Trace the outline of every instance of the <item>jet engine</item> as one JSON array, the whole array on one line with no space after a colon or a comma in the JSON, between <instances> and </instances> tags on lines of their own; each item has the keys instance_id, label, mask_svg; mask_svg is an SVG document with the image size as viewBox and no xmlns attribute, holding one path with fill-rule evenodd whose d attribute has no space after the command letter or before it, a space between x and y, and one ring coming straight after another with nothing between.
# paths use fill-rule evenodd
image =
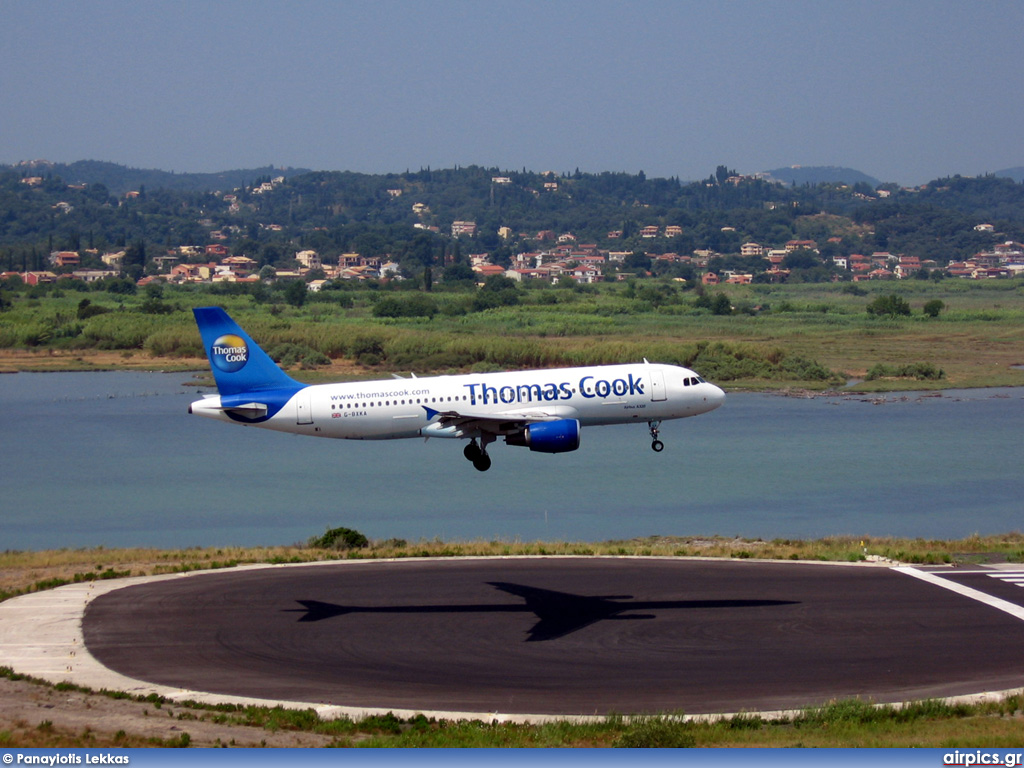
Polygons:
<instances>
[{"instance_id":1,"label":"jet engine","mask_svg":"<svg viewBox=\"0 0 1024 768\"><path fill-rule=\"evenodd\" d=\"M505 439L508 445L529 447L531 451L550 453L557 453L573 451L580 447L580 424L578 420L572 419L563 419L555 421L532 423L521 432L514 434L507 435Z\"/></svg>"}]
</instances>

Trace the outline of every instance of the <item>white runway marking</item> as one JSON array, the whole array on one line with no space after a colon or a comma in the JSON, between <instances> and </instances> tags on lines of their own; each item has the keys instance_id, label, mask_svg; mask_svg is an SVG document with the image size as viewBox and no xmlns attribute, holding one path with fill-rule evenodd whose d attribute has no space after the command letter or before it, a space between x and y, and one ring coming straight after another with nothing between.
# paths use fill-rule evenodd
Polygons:
<instances>
[{"instance_id":1,"label":"white runway marking","mask_svg":"<svg viewBox=\"0 0 1024 768\"><path fill-rule=\"evenodd\" d=\"M1000 598L995 597L976 589L962 585L932 572L922 571L910 566L900 566L892 569L933 584L983 603L1011 615L1020 620L1024 621L1024 607ZM1013 573L1011 572L985 572L985 574L997 578Z\"/></svg>"}]
</instances>

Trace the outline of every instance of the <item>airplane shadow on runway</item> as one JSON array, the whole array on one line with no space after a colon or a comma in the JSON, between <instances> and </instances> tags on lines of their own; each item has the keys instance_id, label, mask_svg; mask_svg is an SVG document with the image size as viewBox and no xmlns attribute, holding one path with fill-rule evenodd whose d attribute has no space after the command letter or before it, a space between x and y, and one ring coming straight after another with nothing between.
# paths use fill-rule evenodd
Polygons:
<instances>
[{"instance_id":1,"label":"airplane shadow on runway","mask_svg":"<svg viewBox=\"0 0 1024 768\"><path fill-rule=\"evenodd\" d=\"M546 641L561 638L602 620L644 620L657 618L652 614L623 614L628 611L642 610L738 608L792 605L797 601L771 600L704 600L619 602L633 599L632 596L586 596L503 582L486 582L497 589L524 599L524 605L508 604L389 606L344 606L313 600L296 600L304 607L300 609L285 609L286 612L302 612L299 622L315 622L350 613L451 613L528 612L537 615L538 621L527 633L526 642Z\"/></svg>"}]
</instances>

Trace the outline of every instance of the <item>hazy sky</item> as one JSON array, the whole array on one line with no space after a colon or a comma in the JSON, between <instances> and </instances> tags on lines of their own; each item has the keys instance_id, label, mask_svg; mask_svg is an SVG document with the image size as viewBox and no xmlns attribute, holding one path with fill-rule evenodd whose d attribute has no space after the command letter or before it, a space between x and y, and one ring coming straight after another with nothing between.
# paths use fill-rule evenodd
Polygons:
<instances>
[{"instance_id":1,"label":"hazy sky","mask_svg":"<svg viewBox=\"0 0 1024 768\"><path fill-rule=\"evenodd\" d=\"M947 0L739 1L461 0L348 2L320 0L189 2L0 0L0 163L39 158L63 162L90 159L175 171L214 171L268 165L376 172L475 164L506 169L645 172L649 176L707 177L722 163L744 174L789 165L845 165L887 181L913 185L950 174L974 175L1024 164L1024 57L1020 54L1024 1L951 2Z\"/></svg>"}]
</instances>

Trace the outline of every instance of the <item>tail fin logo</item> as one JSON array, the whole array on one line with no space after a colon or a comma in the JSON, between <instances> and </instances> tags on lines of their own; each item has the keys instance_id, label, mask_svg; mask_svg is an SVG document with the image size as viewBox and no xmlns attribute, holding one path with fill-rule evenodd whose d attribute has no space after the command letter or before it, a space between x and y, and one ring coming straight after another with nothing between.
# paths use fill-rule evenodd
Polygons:
<instances>
[{"instance_id":1,"label":"tail fin logo","mask_svg":"<svg viewBox=\"0 0 1024 768\"><path fill-rule=\"evenodd\" d=\"M249 350L246 341L238 335L232 334L226 334L217 338L211 346L209 356L211 361L216 368L227 373L236 372L245 366L249 358Z\"/></svg>"}]
</instances>

